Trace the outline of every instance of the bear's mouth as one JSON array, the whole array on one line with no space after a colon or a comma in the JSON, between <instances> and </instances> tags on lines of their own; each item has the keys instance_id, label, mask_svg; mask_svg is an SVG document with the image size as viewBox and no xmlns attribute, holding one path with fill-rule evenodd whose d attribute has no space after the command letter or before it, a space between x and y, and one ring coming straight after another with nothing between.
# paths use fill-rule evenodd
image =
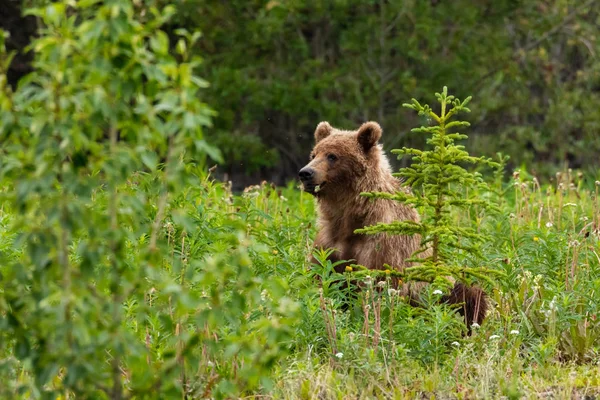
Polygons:
<instances>
[{"instance_id":1,"label":"bear's mouth","mask_svg":"<svg viewBox=\"0 0 600 400\"><path fill-rule=\"evenodd\" d=\"M304 191L309 193L317 197L322 190L325 185L325 183L316 184L314 183L305 182L303 185Z\"/></svg>"}]
</instances>

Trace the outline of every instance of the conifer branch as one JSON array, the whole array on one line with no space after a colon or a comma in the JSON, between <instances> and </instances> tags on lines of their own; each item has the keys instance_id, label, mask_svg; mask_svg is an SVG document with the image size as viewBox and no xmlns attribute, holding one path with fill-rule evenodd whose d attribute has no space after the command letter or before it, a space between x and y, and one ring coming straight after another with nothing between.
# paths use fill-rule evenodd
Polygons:
<instances>
[{"instance_id":1,"label":"conifer branch","mask_svg":"<svg viewBox=\"0 0 600 400\"><path fill-rule=\"evenodd\" d=\"M466 134L454 131L471 126L468 122L454 119L460 112L471 112L467 106L471 96L462 101L449 94L445 86L441 93L435 94L440 106L440 114L435 113L429 105L422 105L415 99L403 105L428 118L434 124L411 129L414 133L426 135L428 145L432 147L429 151L405 147L391 151L399 157L410 156L412 161L410 166L402 169L394 175L404 178L404 182L412 187L413 193L401 191L394 193L373 192L361 194L369 199L385 199L410 205L422 211L422 222L397 221L365 227L354 232L364 234L421 235L421 247L408 261L416 264L401 272L385 270L386 274L402 278L407 281L414 280L432 282L437 278L451 276L469 283L475 281L493 284L493 277L501 273L486 268L457 265L455 260L470 257L481 258L479 246L487 238L468 224L457 225L452 215L453 210L461 211L475 206L485 211L496 211L498 207L472 195L491 191L479 173L466 170L463 166L467 164L499 169L499 164L486 157L477 157L469 155L464 146L455 143L468 138Z\"/></svg>"}]
</instances>

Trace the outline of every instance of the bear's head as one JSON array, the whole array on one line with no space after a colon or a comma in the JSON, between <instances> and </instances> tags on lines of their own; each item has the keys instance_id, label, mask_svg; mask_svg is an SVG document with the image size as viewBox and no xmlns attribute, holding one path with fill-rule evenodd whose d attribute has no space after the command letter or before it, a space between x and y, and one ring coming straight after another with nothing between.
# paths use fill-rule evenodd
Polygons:
<instances>
[{"instance_id":1,"label":"bear's head","mask_svg":"<svg viewBox=\"0 0 600 400\"><path fill-rule=\"evenodd\" d=\"M327 122L320 122L315 131L315 145L310 155L310 162L298 172L305 191L319 197L346 192L350 189L357 187L357 183L363 180L369 170L378 170L382 159L382 151L378 143L382 133L381 127L375 122L367 122L361 125L357 131L347 131L335 129Z\"/></svg>"}]
</instances>

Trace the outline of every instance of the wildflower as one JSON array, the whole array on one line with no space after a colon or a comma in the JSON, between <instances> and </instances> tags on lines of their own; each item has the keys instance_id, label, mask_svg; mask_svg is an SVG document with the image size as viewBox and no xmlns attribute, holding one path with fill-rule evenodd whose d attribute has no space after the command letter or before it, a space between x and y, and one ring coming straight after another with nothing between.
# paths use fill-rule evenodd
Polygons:
<instances>
[{"instance_id":1,"label":"wildflower","mask_svg":"<svg viewBox=\"0 0 600 400\"><path fill-rule=\"evenodd\" d=\"M342 359L343 357L343 353L341 352L339 352L335 354L335 357L339 359Z\"/></svg>"},{"instance_id":2,"label":"wildflower","mask_svg":"<svg viewBox=\"0 0 600 400\"><path fill-rule=\"evenodd\" d=\"M287 202L287 198L286 198L282 195L281 194L280 199L281 201L286 202Z\"/></svg>"},{"instance_id":3,"label":"wildflower","mask_svg":"<svg viewBox=\"0 0 600 400\"><path fill-rule=\"evenodd\" d=\"M519 331L517 330L511 330L510 333L512 335L518 335L519 333Z\"/></svg>"},{"instance_id":4,"label":"wildflower","mask_svg":"<svg viewBox=\"0 0 600 400\"><path fill-rule=\"evenodd\" d=\"M388 290L388 295L391 297L395 296L396 294L397 296L398 291L395 289L391 288L389 289Z\"/></svg>"},{"instance_id":5,"label":"wildflower","mask_svg":"<svg viewBox=\"0 0 600 400\"><path fill-rule=\"evenodd\" d=\"M390 275L391 273L392 272L388 269L386 269L385 272L386 275Z\"/></svg>"},{"instance_id":6,"label":"wildflower","mask_svg":"<svg viewBox=\"0 0 600 400\"><path fill-rule=\"evenodd\" d=\"M456 341L455 341L451 343L452 346L459 347L460 345L460 343Z\"/></svg>"},{"instance_id":7,"label":"wildflower","mask_svg":"<svg viewBox=\"0 0 600 400\"><path fill-rule=\"evenodd\" d=\"M347 339L348 337L349 341L353 341L355 337L355 333L354 332L349 332L347 335Z\"/></svg>"},{"instance_id":8,"label":"wildflower","mask_svg":"<svg viewBox=\"0 0 600 400\"><path fill-rule=\"evenodd\" d=\"M567 203L563 205L563 209L565 207L569 207L573 206L574 207L578 205L574 203Z\"/></svg>"},{"instance_id":9,"label":"wildflower","mask_svg":"<svg viewBox=\"0 0 600 400\"><path fill-rule=\"evenodd\" d=\"M263 302L269 300L270 298L270 296L267 290L265 288L261 293L261 299Z\"/></svg>"},{"instance_id":10,"label":"wildflower","mask_svg":"<svg viewBox=\"0 0 600 400\"><path fill-rule=\"evenodd\" d=\"M539 240L540 239L536 236L534 236L533 239L533 241L538 242Z\"/></svg>"},{"instance_id":11,"label":"wildflower","mask_svg":"<svg viewBox=\"0 0 600 400\"><path fill-rule=\"evenodd\" d=\"M475 329L479 328L480 326L479 324L475 322L476 323L474 323L470 326Z\"/></svg>"},{"instance_id":12,"label":"wildflower","mask_svg":"<svg viewBox=\"0 0 600 400\"><path fill-rule=\"evenodd\" d=\"M433 294L436 295L441 295L444 293L441 290L437 289L433 291Z\"/></svg>"},{"instance_id":13,"label":"wildflower","mask_svg":"<svg viewBox=\"0 0 600 400\"><path fill-rule=\"evenodd\" d=\"M352 272L353 270L354 269L350 266L346 266L345 269L346 272Z\"/></svg>"},{"instance_id":14,"label":"wildflower","mask_svg":"<svg viewBox=\"0 0 600 400\"><path fill-rule=\"evenodd\" d=\"M385 281L381 281L377 283L377 287L382 288L384 288L386 286L386 282Z\"/></svg>"},{"instance_id":15,"label":"wildflower","mask_svg":"<svg viewBox=\"0 0 600 400\"><path fill-rule=\"evenodd\" d=\"M488 338L491 340L495 340L500 338L500 336L498 335L492 335Z\"/></svg>"},{"instance_id":16,"label":"wildflower","mask_svg":"<svg viewBox=\"0 0 600 400\"><path fill-rule=\"evenodd\" d=\"M553 225L553 223L551 222L547 222L546 225L547 228L551 228Z\"/></svg>"},{"instance_id":17,"label":"wildflower","mask_svg":"<svg viewBox=\"0 0 600 400\"><path fill-rule=\"evenodd\" d=\"M577 377L578 373L575 371L571 371L570 373L569 371L569 376L571 379L575 379Z\"/></svg>"},{"instance_id":18,"label":"wildflower","mask_svg":"<svg viewBox=\"0 0 600 400\"><path fill-rule=\"evenodd\" d=\"M278 253L278 249L277 251L276 249L271 252L275 255L279 254Z\"/></svg>"},{"instance_id":19,"label":"wildflower","mask_svg":"<svg viewBox=\"0 0 600 400\"><path fill-rule=\"evenodd\" d=\"M595 183L596 186L600 186L600 181L596 180Z\"/></svg>"}]
</instances>

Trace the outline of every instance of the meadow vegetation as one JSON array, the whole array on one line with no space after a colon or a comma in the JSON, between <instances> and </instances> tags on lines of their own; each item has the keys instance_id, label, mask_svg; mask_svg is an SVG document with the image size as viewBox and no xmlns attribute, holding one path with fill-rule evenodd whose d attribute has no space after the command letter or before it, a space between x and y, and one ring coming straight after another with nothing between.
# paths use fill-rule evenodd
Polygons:
<instances>
[{"instance_id":1,"label":"meadow vegetation","mask_svg":"<svg viewBox=\"0 0 600 400\"><path fill-rule=\"evenodd\" d=\"M423 294L423 307L414 307L393 288L385 274L352 270L336 274L325 250L314 253L319 263L309 266L316 221L314 198L300 191L292 181L284 188L265 183L234 193L230 183L214 180L207 159L222 157L202 136L214 113L200 100L205 82L194 74L198 61L188 51L198 35L179 29L177 41L171 43L161 29L174 15L174 9L126 1L64 1L30 11L45 24L44 32L33 42L35 71L12 90L4 76L11 59L4 51L0 71L0 397L45 399L308 398L592 398L600 395L600 210L598 177L564 168L544 185L523 167L507 177L500 167L450 185L454 198L472 199L444 211L444 226L464 227L451 232L484 238L476 246L448 246L443 259L475 272L468 277L484 287L492 303L486 321L468 336L464 321L455 310L439 302L446 288L434 278ZM344 283L359 280L363 290L349 290ZM494 205L494 212L487 212L478 199ZM428 213L426 203L416 204L423 215ZM497 166L506 164L506 156L499 155Z\"/></svg>"}]
</instances>

